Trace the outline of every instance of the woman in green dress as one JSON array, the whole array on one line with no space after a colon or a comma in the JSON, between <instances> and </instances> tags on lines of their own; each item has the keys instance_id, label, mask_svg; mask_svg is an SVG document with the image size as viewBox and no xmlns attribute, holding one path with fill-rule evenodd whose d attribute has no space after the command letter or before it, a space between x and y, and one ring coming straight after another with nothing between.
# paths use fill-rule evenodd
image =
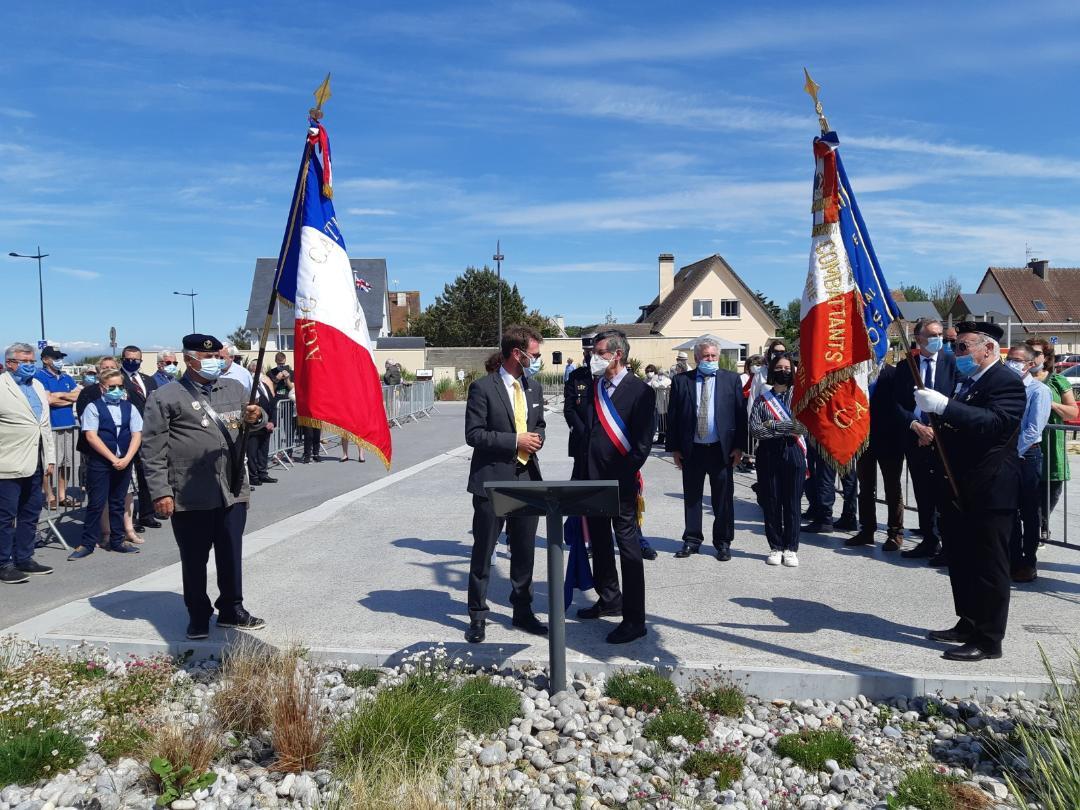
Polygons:
<instances>
[{"instance_id":1,"label":"woman in green dress","mask_svg":"<svg viewBox=\"0 0 1080 810\"><path fill-rule=\"evenodd\" d=\"M1071 478L1069 464L1066 452L1064 431L1047 430L1044 434L1042 450L1046 463L1040 496L1042 535L1047 538L1049 517L1059 501L1065 482ZM1036 353L1035 361L1044 363L1039 373L1032 372L1034 377L1048 386L1052 396L1050 424L1061 424L1078 418L1080 411L1068 379L1054 372L1055 353L1053 344L1041 338L1033 338L1026 341Z\"/></svg>"}]
</instances>

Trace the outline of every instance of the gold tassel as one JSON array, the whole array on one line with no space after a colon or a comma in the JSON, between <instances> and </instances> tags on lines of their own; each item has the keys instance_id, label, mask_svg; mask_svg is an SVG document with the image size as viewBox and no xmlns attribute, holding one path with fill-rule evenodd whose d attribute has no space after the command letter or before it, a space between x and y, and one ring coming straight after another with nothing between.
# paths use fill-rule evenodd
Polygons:
<instances>
[{"instance_id":1,"label":"gold tassel","mask_svg":"<svg viewBox=\"0 0 1080 810\"><path fill-rule=\"evenodd\" d=\"M322 193L325 198L329 199L333 199L333 194L332 187L327 184L323 184L322 189Z\"/></svg>"}]
</instances>

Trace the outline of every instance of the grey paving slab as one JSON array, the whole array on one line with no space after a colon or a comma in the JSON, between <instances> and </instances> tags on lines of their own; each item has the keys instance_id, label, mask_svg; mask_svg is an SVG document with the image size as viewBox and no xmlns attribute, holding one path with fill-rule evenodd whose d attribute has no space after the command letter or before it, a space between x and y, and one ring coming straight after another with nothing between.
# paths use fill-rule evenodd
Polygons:
<instances>
[{"instance_id":1,"label":"grey paving slab","mask_svg":"<svg viewBox=\"0 0 1080 810\"><path fill-rule=\"evenodd\" d=\"M625 647L611 647L603 639L612 622L568 621L567 638L570 671L640 663L670 665L685 679L719 667L765 696L921 693L929 689L967 695L977 688L1038 691L1043 678L1037 644L1061 661L1077 638L1080 594L1080 553L1049 546L1042 551L1040 580L1014 590L1004 658L968 666L941 659L942 646L925 640L925 630L954 622L946 574L877 549L852 551L842 547L843 534L804 536L799 569L765 566L766 544L748 476L740 476L736 486L736 538L731 562L722 563L705 553L682 561L672 557L683 525L679 475L669 459L658 452L646 465L647 508L645 530L661 557L646 566L649 636ZM490 594L493 611L486 644L470 647L461 641L467 623L465 595L470 549L470 502L465 490L469 451L461 449L434 456L422 465L250 534L245 569L246 604L270 623L260 636L274 643L300 642L319 652L376 663L396 660L409 650L440 641L479 660L546 661L546 642L511 629L505 545L498 552ZM179 575L173 566L25 623L20 630L59 644L83 637L109 641L121 648L186 650L193 647L182 640L186 620L179 592ZM564 429L555 417L541 461L547 479L568 477ZM535 569L537 611L544 614L548 598L541 526ZM195 651L213 651L230 637L214 629L210 641ZM578 593L577 606L590 600Z\"/></svg>"}]
</instances>

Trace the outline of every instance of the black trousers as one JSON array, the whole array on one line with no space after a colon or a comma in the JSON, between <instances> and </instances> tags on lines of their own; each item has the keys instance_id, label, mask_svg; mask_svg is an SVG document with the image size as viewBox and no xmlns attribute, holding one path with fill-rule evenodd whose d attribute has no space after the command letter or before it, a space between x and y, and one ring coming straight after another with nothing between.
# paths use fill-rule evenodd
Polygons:
<instances>
[{"instance_id":1,"label":"black trousers","mask_svg":"<svg viewBox=\"0 0 1080 810\"><path fill-rule=\"evenodd\" d=\"M636 517L637 499L636 488L629 488L629 493L620 487L619 514L613 518L587 518L588 531L592 540L593 578L600 603L607 607L621 607L624 622L645 623L645 585L641 541L641 533ZM604 541L613 534L619 550L622 585L621 591L615 565L614 544Z\"/></svg>"},{"instance_id":2,"label":"black trousers","mask_svg":"<svg viewBox=\"0 0 1080 810\"><path fill-rule=\"evenodd\" d=\"M936 544L940 542L937 525L938 503L938 487L945 484L936 476L936 469L939 463L938 452L934 445L920 447L910 441L905 450L905 455L917 505L919 529L922 533L922 542Z\"/></svg>"},{"instance_id":3,"label":"black trousers","mask_svg":"<svg viewBox=\"0 0 1080 810\"><path fill-rule=\"evenodd\" d=\"M153 503L151 498L145 473L143 466L140 452L136 454L133 460L137 482L138 496L136 500L137 504L137 520L150 519L154 517Z\"/></svg>"},{"instance_id":4,"label":"black trousers","mask_svg":"<svg viewBox=\"0 0 1080 810\"><path fill-rule=\"evenodd\" d=\"M1014 517L1014 510L994 510L984 508L962 512L950 504L941 506L941 524L955 609L961 626L972 633L972 640L983 649L992 652L999 651L1006 631L1011 586L1009 546Z\"/></svg>"},{"instance_id":5,"label":"black trousers","mask_svg":"<svg viewBox=\"0 0 1080 810\"><path fill-rule=\"evenodd\" d=\"M231 620L242 606L242 539L246 522L248 503L237 503L231 506L205 510L180 511L174 512L171 523L181 558L184 599L192 623L205 623L214 611L207 592L207 565L212 547L215 555L219 596L215 603L220 616Z\"/></svg>"},{"instance_id":6,"label":"black trousers","mask_svg":"<svg viewBox=\"0 0 1080 810\"><path fill-rule=\"evenodd\" d=\"M875 531L877 527L876 499L877 495L877 471L880 467L884 487L884 493L887 511L887 531L889 537L903 537L904 509L902 484L901 480L903 457L899 451L879 454L868 448L859 458L856 465L858 485L858 511L860 528Z\"/></svg>"},{"instance_id":7,"label":"black trousers","mask_svg":"<svg viewBox=\"0 0 1080 810\"><path fill-rule=\"evenodd\" d=\"M248 436L246 452L249 477L249 481L258 481L268 476L268 451L272 431L268 431L264 428L252 429Z\"/></svg>"},{"instance_id":8,"label":"black trousers","mask_svg":"<svg viewBox=\"0 0 1080 810\"><path fill-rule=\"evenodd\" d=\"M1039 498L1041 486L1043 466L1043 459L1040 446L1036 443L1020 461L1020 507L1015 514L1010 544L1011 563L1014 568L1025 566L1035 567L1037 563L1037 551L1040 535L1041 515L1046 506Z\"/></svg>"},{"instance_id":9,"label":"black trousers","mask_svg":"<svg viewBox=\"0 0 1080 810\"><path fill-rule=\"evenodd\" d=\"M321 455L321 428L303 427L303 457L308 459L317 458Z\"/></svg>"},{"instance_id":10,"label":"black trousers","mask_svg":"<svg viewBox=\"0 0 1080 810\"><path fill-rule=\"evenodd\" d=\"M800 506L806 478L807 463L801 449L793 438L782 437L760 440L755 458L758 484L758 497L763 510L766 537L771 551L798 551L801 525Z\"/></svg>"},{"instance_id":11,"label":"black trousers","mask_svg":"<svg viewBox=\"0 0 1080 810\"><path fill-rule=\"evenodd\" d=\"M116 470L95 453L96 458L89 461L86 467L88 502L85 512L83 530L80 544L92 550L101 540L101 516L107 505L109 516L109 526L110 532L109 545L116 547L122 544L125 536L124 525L124 503L131 479L132 471L130 463L122 472Z\"/></svg>"},{"instance_id":12,"label":"black trousers","mask_svg":"<svg viewBox=\"0 0 1080 810\"><path fill-rule=\"evenodd\" d=\"M720 549L729 546L734 536L733 483L730 458L724 454L720 443L707 444L695 444L689 457L683 459L682 478L684 497L684 529L682 540L697 547L703 542L703 494L705 480L708 476L713 514L712 541L715 548Z\"/></svg>"},{"instance_id":13,"label":"black trousers","mask_svg":"<svg viewBox=\"0 0 1080 810\"><path fill-rule=\"evenodd\" d=\"M471 619L485 619L489 612L486 596L490 577L491 559L504 519L496 516L489 498L473 495L473 543L470 566L468 593L468 608ZM510 576L511 586L510 601L516 613L530 611L533 597L532 582L536 532L538 524L538 517L510 517L505 520L511 558L510 563ZM528 472L522 472L516 477L528 480ZM551 598L561 598L560 594Z\"/></svg>"}]
</instances>

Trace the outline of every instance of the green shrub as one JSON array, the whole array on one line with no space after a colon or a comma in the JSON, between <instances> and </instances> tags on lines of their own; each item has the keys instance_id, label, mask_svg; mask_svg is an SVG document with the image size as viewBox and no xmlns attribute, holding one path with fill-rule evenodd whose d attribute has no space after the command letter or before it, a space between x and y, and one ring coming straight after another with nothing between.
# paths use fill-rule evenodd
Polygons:
<instances>
[{"instance_id":1,"label":"green shrub","mask_svg":"<svg viewBox=\"0 0 1080 810\"><path fill-rule=\"evenodd\" d=\"M705 738L708 733L707 723L700 713L692 709L674 707L666 709L646 722L642 731L644 738L665 744L667 739L672 736L681 736L691 743L696 743Z\"/></svg>"},{"instance_id":2,"label":"green shrub","mask_svg":"<svg viewBox=\"0 0 1080 810\"><path fill-rule=\"evenodd\" d=\"M694 752L684 761L682 768L690 775L698 779L704 779L710 776L714 776L717 790L725 790L735 781L741 777L743 765L743 760L739 755L731 752L720 752L700 750Z\"/></svg>"},{"instance_id":3,"label":"green shrub","mask_svg":"<svg viewBox=\"0 0 1080 810\"><path fill-rule=\"evenodd\" d=\"M609 678L606 685L606 695L624 706L647 710L678 704L679 698L677 690L673 683L650 668L643 668L635 672L617 672Z\"/></svg>"},{"instance_id":4,"label":"green shrub","mask_svg":"<svg viewBox=\"0 0 1080 810\"><path fill-rule=\"evenodd\" d=\"M84 681L98 680L107 677L107 671L104 665L99 662L83 660L77 660L72 662L70 666L72 674L78 679Z\"/></svg>"},{"instance_id":5,"label":"green shrub","mask_svg":"<svg viewBox=\"0 0 1080 810\"><path fill-rule=\"evenodd\" d=\"M103 691L99 697L99 704L105 713L112 716L121 716L146 710L166 699L170 691L172 676L175 670L172 663L163 658L134 659L128 663L126 674L113 688Z\"/></svg>"},{"instance_id":6,"label":"green shrub","mask_svg":"<svg viewBox=\"0 0 1080 810\"><path fill-rule=\"evenodd\" d=\"M346 671L342 674L344 683L349 686L355 689L360 688L368 688L377 685L382 676L382 672L376 669L370 668L361 668L357 670Z\"/></svg>"},{"instance_id":7,"label":"green shrub","mask_svg":"<svg viewBox=\"0 0 1080 810\"><path fill-rule=\"evenodd\" d=\"M709 712L735 718L740 717L745 709L746 699L744 693L735 685L722 685L717 687L700 690L694 693L693 698L702 708Z\"/></svg>"},{"instance_id":8,"label":"green shrub","mask_svg":"<svg viewBox=\"0 0 1080 810\"><path fill-rule=\"evenodd\" d=\"M853 766L856 749L854 743L840 731L835 729L825 730L804 730L798 733L784 735L777 740L775 751L778 756L791 758L796 764L809 771L819 771L823 769L827 760L833 759L842 767L847 768Z\"/></svg>"},{"instance_id":9,"label":"green shrub","mask_svg":"<svg viewBox=\"0 0 1080 810\"><path fill-rule=\"evenodd\" d=\"M474 735L489 734L509 726L511 722L520 712L521 700L517 691L511 687L494 685L487 676L473 677L464 682L458 691L460 706L461 725Z\"/></svg>"},{"instance_id":10,"label":"green shrub","mask_svg":"<svg viewBox=\"0 0 1080 810\"><path fill-rule=\"evenodd\" d=\"M107 716L102 720L101 727L102 735L96 747L97 753L109 762L115 762L123 757L132 755L144 748L151 738L148 728L133 715L119 717Z\"/></svg>"},{"instance_id":11,"label":"green shrub","mask_svg":"<svg viewBox=\"0 0 1080 810\"><path fill-rule=\"evenodd\" d=\"M26 730L6 737L0 741L0 784L7 785L16 784L29 785L41 778L76 766L86 754L85 746L77 736L58 729L46 727Z\"/></svg>"},{"instance_id":12,"label":"green shrub","mask_svg":"<svg viewBox=\"0 0 1080 810\"><path fill-rule=\"evenodd\" d=\"M929 767L921 767L906 773L897 787L895 794L889 798L889 806L902 807L913 807L919 810L956 810L956 804L948 787L961 781L955 777L946 776L938 773Z\"/></svg>"}]
</instances>

